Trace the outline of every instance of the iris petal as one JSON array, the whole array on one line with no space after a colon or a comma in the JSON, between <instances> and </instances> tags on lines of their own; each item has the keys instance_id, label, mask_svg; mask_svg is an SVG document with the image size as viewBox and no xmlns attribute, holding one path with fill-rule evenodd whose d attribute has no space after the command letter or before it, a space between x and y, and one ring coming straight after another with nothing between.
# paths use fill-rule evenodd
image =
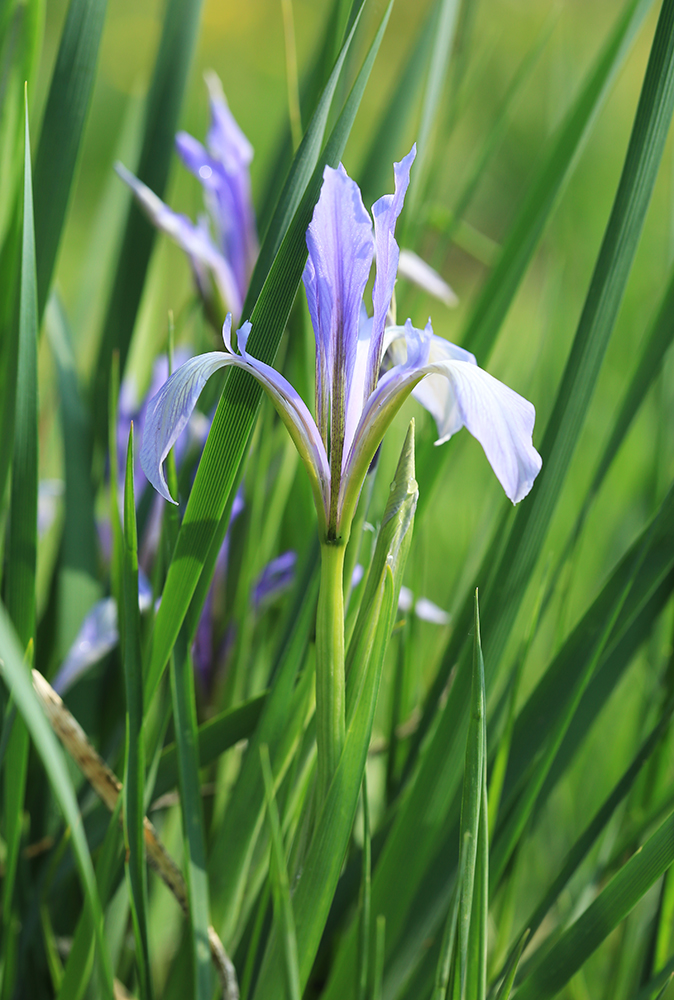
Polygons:
<instances>
[{"instance_id":1,"label":"iris petal","mask_svg":"<svg viewBox=\"0 0 674 1000\"><path fill-rule=\"evenodd\" d=\"M327 511L329 488L329 472L326 452L314 420L298 393L284 377L270 366L254 358L245 351L251 323L246 323L238 332L238 344L241 354L233 353L231 347L231 314L228 314L223 330L223 337L227 351L213 352L192 359L176 371L148 405L141 454L141 465L145 474L156 490L167 500L175 503L170 494L163 472L163 462L188 421L206 381L218 369L232 365L247 371L259 382L268 394L291 435L308 471L317 506Z\"/></svg>"},{"instance_id":2,"label":"iris petal","mask_svg":"<svg viewBox=\"0 0 674 1000\"><path fill-rule=\"evenodd\" d=\"M214 244L203 221L196 225L185 216L173 211L146 186L132 174L121 164L117 162L115 169L119 175L131 188L140 206L155 226L167 234L189 255L200 288L203 281L203 267L211 272L223 299L235 314L239 315L244 302L233 271L227 260Z\"/></svg>"},{"instance_id":3,"label":"iris petal","mask_svg":"<svg viewBox=\"0 0 674 1000\"><path fill-rule=\"evenodd\" d=\"M373 330L369 356L368 394L373 390L377 383L383 350L382 347L387 313L392 296L398 270L399 258L399 248L395 238L395 226L402 209L406 192L409 185L411 167L416 155L416 143L400 163L394 163L395 192L381 197L372 207L376 248L376 275L373 293Z\"/></svg>"},{"instance_id":4,"label":"iris petal","mask_svg":"<svg viewBox=\"0 0 674 1000\"><path fill-rule=\"evenodd\" d=\"M320 399L325 400L327 388L331 401L330 439L332 443L331 461L340 466L344 432L344 413L347 387L350 382L356 359L360 312L363 295L370 271L374 249L371 220L364 207L359 189L340 163L337 169L326 167L320 196L307 232L307 244L310 262L304 272L316 338L317 366L321 379L328 377L330 381L327 387L321 382ZM318 412L319 425L325 422L325 415Z\"/></svg>"}]
</instances>

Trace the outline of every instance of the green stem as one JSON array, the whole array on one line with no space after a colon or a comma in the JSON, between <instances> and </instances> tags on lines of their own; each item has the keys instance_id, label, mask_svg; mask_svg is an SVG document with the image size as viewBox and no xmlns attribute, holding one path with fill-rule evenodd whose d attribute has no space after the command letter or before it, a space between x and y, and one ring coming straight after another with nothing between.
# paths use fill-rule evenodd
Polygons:
<instances>
[{"instance_id":1,"label":"green stem","mask_svg":"<svg viewBox=\"0 0 674 1000\"><path fill-rule=\"evenodd\" d=\"M319 802L324 800L331 780L336 770L344 743L345 729L344 615L343 576L345 545L326 542L321 546L321 578L316 621L316 719L318 762Z\"/></svg>"}]
</instances>

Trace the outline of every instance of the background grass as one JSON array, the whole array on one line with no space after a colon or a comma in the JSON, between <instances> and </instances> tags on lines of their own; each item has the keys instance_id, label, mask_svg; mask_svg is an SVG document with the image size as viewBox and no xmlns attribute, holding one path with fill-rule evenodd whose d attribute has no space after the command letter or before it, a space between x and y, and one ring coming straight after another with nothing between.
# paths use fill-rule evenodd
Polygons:
<instances>
[{"instance_id":1,"label":"background grass","mask_svg":"<svg viewBox=\"0 0 674 1000\"><path fill-rule=\"evenodd\" d=\"M644 397L591 504L583 509L602 456L669 286L674 262L674 160L668 137L624 297L551 519L507 630L490 593L497 541L537 502L534 493L514 515L479 448L465 432L440 450L433 448L433 423L414 401L406 403L384 441L366 521L380 525L409 419L417 422L417 479L421 491L404 583L452 614L449 626L401 615L390 638L377 702L367 771L373 882L361 891L363 817L343 835L349 844L341 881L326 901L307 878L295 885L305 860L325 872L317 843L329 842L311 805L314 513L304 473L264 400L239 474L234 463L227 482L242 480L246 507L231 531L227 579L217 597L216 637L229 636L228 666L208 689L192 684L184 630L173 662L173 705L165 680L154 702L143 705L144 752L133 801L153 802L154 768L168 797L152 815L170 852L188 875L192 923L185 922L167 889L150 874L145 908L138 866L131 915L127 885L121 875L122 835L75 769L48 777L38 757L52 751L33 719L29 694L17 687L16 701L39 754L29 754L24 813L2 819L2 860L5 867L22 839L15 885L7 893L2 953L2 997L57 995L63 971L83 991L98 996L106 967L137 996L211 995L208 951L202 952L209 917L232 957L246 997L297 994L297 968L285 969L272 926L297 950L305 996L355 996L365 950L365 993L393 999L431 997L442 959L459 853L461 786L469 711L473 585L481 594L490 776L509 712L515 727L509 771L492 829L511 829L517 811L540 780L508 865L490 891L487 978L493 996L499 972L572 847L658 723L663 733L615 810L602 825L523 954L518 980L523 997L655 997L672 956L672 566L674 553L669 497L674 472L674 332L669 293L659 324ZM422 326L430 312L435 332L459 343L474 336L479 363L533 401L539 447L547 428L615 198L661 5L632 3L623 52L577 146L554 145L624 9L602 0L548 4L485 0L478 4L395 1L369 78L338 117L378 30L387 6L375 0L363 7L315 158L291 192L299 200L319 158L339 155L372 200L392 185L391 157L400 158L431 121L418 183L401 221L400 242L430 260L460 297L451 310L403 282L397 288L398 315ZM68 184L47 162L35 170L41 198L53 183L66 217L39 349L39 479L64 483L50 527L38 538L34 662L52 680L83 618L101 595L121 596L112 566L92 528L109 518L104 396L110 386L110 295L120 297L131 337L124 374L142 399L158 352L166 350L170 310L175 318L175 341L196 351L212 349L214 334L196 300L184 254L164 237L155 238L137 308L124 284L112 292L120 253L123 268L133 265L123 241L130 198L112 169L114 160L168 174L165 201L193 217L201 210L201 189L165 143L147 146L146 98L153 79L164 80L166 107L151 120L203 138L209 121L203 70L220 74L232 111L254 147L253 193L263 237L290 155L280 153L289 126L281 3L208 1L171 8L177 20L200 17L193 55L182 50L187 75L182 100L179 80L155 70L166 12L161 2L109 0L97 57L97 31L85 32L89 61L77 66L94 88L78 154L83 105L62 105L69 128L60 148L58 122L42 124L69 4L51 0L9 6L0 18L0 419L4 599L24 648L27 640L10 582L14 571L9 486L21 277L23 124L16 81L27 77L32 148L78 162L68 203ZM558 170L559 188L505 315L494 326L494 347L472 320L503 247L546 164ZM77 684L65 700L102 756L123 775L126 718L123 659L117 649ZM350 4L293 0L304 129L307 127L342 40L334 25L349 26ZM571 695L565 664L589 666L587 693L546 780L535 769L547 758L529 723L542 704L553 724ZM292 307L276 361L310 402L312 336L302 291ZM3 732L0 744L6 804L18 793L7 772L17 752L12 702L18 655L3 621ZM262 611L253 611L250 586L272 557L291 549L299 553L295 586ZM79 931L82 883L94 914L98 903L79 832L72 840L53 801L52 793L72 823L76 791L106 913ZM369 728L367 697L340 777L354 811ZM146 679L153 641L151 614L133 622L121 648L141 658ZM161 594L179 523L163 525L162 556L150 568L155 597ZM303 222L274 275L300 276ZM152 979L138 975L130 931L148 937ZM468 982L479 993L480 937L470 937ZM92 974L90 941L105 934L107 956ZM440 732L455 718L454 744L434 760ZM389 885L382 885L388 857L410 861ZM269 285L253 315L273 323ZM446 701L445 682L458 661L468 666ZM373 533L364 530L359 560L367 567L373 550ZM372 145L387 114L390 149ZM579 971L575 941L593 942ZM216 401L222 380L201 401L206 413ZM150 501L137 503L141 539ZM263 782L259 748L269 748L269 770ZM193 780L201 747L201 805ZM213 497L199 484L213 510L234 495ZM423 710L429 741L413 734ZM245 828L228 870L227 846ZM353 625L360 592L355 591L347 625ZM282 329L264 341L272 356ZM145 220L132 222L151 246ZM160 753L173 742L172 765Z\"/></svg>"}]
</instances>

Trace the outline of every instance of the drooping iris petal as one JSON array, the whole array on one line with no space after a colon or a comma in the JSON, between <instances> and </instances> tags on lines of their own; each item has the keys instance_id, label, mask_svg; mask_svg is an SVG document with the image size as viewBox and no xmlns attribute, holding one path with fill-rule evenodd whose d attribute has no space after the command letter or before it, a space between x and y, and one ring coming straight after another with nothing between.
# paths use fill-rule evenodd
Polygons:
<instances>
[{"instance_id":1,"label":"drooping iris petal","mask_svg":"<svg viewBox=\"0 0 674 1000\"><path fill-rule=\"evenodd\" d=\"M176 503L170 495L163 471L163 463L182 430L187 424L205 384L214 372L230 363L230 355L219 352L212 352L191 359L174 373L148 405L141 451L141 466L147 478L157 491L169 502Z\"/></svg>"},{"instance_id":2,"label":"drooping iris petal","mask_svg":"<svg viewBox=\"0 0 674 1000\"><path fill-rule=\"evenodd\" d=\"M175 502L170 495L163 471L163 462L178 436L187 423L206 382L214 372L221 368L232 365L247 371L257 379L268 394L289 431L308 471L317 507L327 509L329 485L329 472L326 452L314 420L306 406L290 383L276 370L246 353L246 345L251 323L246 323L237 333L240 355L232 353L231 344L231 314L228 315L222 332L227 352L212 352L192 359L175 372L148 406L141 453L141 465L148 479L159 493L170 502Z\"/></svg>"},{"instance_id":3,"label":"drooping iris petal","mask_svg":"<svg viewBox=\"0 0 674 1000\"><path fill-rule=\"evenodd\" d=\"M326 167L320 196L307 232L307 244L310 262L304 272L316 338L317 364L317 377L321 379L321 400L327 395L322 379L329 378L327 389L331 402L330 423L331 461L341 466L346 392L355 365L361 305L364 291L370 272L374 248L371 221L364 207L359 189L340 164L337 169ZM318 412L319 425L325 424L325 415Z\"/></svg>"},{"instance_id":4,"label":"drooping iris petal","mask_svg":"<svg viewBox=\"0 0 674 1000\"><path fill-rule=\"evenodd\" d=\"M463 426L456 398L448 381L443 375L430 374L418 383L412 391L412 395L429 412L436 422L438 430L438 439L435 443L439 445L446 441ZM433 334L429 341L428 362L447 360L461 361L477 366L477 362L473 354L458 346Z\"/></svg>"},{"instance_id":5,"label":"drooping iris petal","mask_svg":"<svg viewBox=\"0 0 674 1000\"><path fill-rule=\"evenodd\" d=\"M372 207L376 249L376 275L373 293L373 322L372 337L370 345L367 396L377 384L383 351L383 341L386 318L396 279L399 262L399 248L395 238L395 226L402 209L410 178L410 170L416 155L416 143L400 163L394 163L395 192L381 197Z\"/></svg>"},{"instance_id":6,"label":"drooping iris petal","mask_svg":"<svg viewBox=\"0 0 674 1000\"><path fill-rule=\"evenodd\" d=\"M429 323L425 331L415 330L408 319L405 329L406 361L387 371L367 401L352 445L346 476L354 476L356 483L363 480L368 461L394 416L408 395L427 376L438 375L447 381L442 415L446 423L439 427L440 439L445 440L463 426L480 442L490 463L506 494L515 504L527 495L541 466L541 458L531 443L536 411L531 403L478 367L473 356L457 347L434 337ZM431 347L436 353L436 360L429 359ZM438 359L437 352L446 355Z\"/></svg>"},{"instance_id":7,"label":"drooping iris petal","mask_svg":"<svg viewBox=\"0 0 674 1000\"><path fill-rule=\"evenodd\" d=\"M445 360L427 365L429 371L444 375L450 381L456 400L456 406L462 423L481 444L493 470L511 501L516 504L528 494L541 467L541 458L533 446L532 437L535 419L535 410L532 404L500 381L475 365L460 361Z\"/></svg>"},{"instance_id":8,"label":"drooping iris petal","mask_svg":"<svg viewBox=\"0 0 674 1000\"><path fill-rule=\"evenodd\" d=\"M121 164L117 162L115 169L119 175L131 188L139 204L154 225L172 238L189 256L199 285L202 289L204 267L212 274L223 300L236 315L240 314L243 302L233 270L227 260L214 244L207 229L203 223L196 225L185 216L173 211L144 184L140 181Z\"/></svg>"}]
</instances>

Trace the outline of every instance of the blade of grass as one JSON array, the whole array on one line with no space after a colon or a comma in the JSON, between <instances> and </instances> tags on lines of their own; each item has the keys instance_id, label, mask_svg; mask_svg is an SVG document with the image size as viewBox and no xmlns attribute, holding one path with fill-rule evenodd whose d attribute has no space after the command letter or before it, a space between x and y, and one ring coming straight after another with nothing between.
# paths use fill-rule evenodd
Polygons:
<instances>
[{"instance_id":1,"label":"blade of grass","mask_svg":"<svg viewBox=\"0 0 674 1000\"><path fill-rule=\"evenodd\" d=\"M35 162L35 220L37 257L38 317L43 316L77 166L83 133L94 84L99 47L106 13L107 0L70 0L49 90Z\"/></svg>"},{"instance_id":2,"label":"blade of grass","mask_svg":"<svg viewBox=\"0 0 674 1000\"><path fill-rule=\"evenodd\" d=\"M367 668L352 676L357 683L347 715L346 737L343 751L319 816L294 894L294 910L296 923L301 987L305 986L317 951L332 901L353 826L370 740L383 661L397 611L397 595L401 584L418 495L414 471L414 437L412 424L407 434L382 522L372 565L379 581L372 600L364 601L360 613L369 620L353 634L359 634L357 663L361 658ZM272 933L254 996L258 1000L269 1000L277 996L282 977L279 967L282 960L278 936ZM354 990L354 964L350 967L349 989Z\"/></svg>"},{"instance_id":3,"label":"blade of grass","mask_svg":"<svg viewBox=\"0 0 674 1000\"><path fill-rule=\"evenodd\" d=\"M193 672L185 641L179 639L171 659L171 688L175 726L185 849L190 921L192 938L194 979L193 994L196 1000L210 1000L213 988L208 938L209 916L209 889L206 871L206 859L202 804L200 790L197 749L197 730Z\"/></svg>"},{"instance_id":4,"label":"blade of grass","mask_svg":"<svg viewBox=\"0 0 674 1000\"><path fill-rule=\"evenodd\" d=\"M644 742L633 760L601 807L568 853L560 870L544 897L526 921L525 925L531 937L535 934L549 911L600 835L605 829L619 804L624 801L641 773L644 765L659 745L670 724L674 701L663 710L662 717ZM511 961L512 954L506 964L506 968Z\"/></svg>"},{"instance_id":5,"label":"blade of grass","mask_svg":"<svg viewBox=\"0 0 674 1000\"><path fill-rule=\"evenodd\" d=\"M197 36L202 0L167 0L161 37L147 101L144 136L136 174L159 198L163 197L168 177L175 134L188 73ZM98 437L103 438L108 409L109 373L111 357L116 350L119 354L120 375L123 375L156 232L132 199L129 204L126 226L117 264L115 279L99 352L93 387L94 426Z\"/></svg>"},{"instance_id":6,"label":"blade of grass","mask_svg":"<svg viewBox=\"0 0 674 1000\"><path fill-rule=\"evenodd\" d=\"M471 917L476 885L476 872L478 857L478 844L480 833L486 746L486 711L484 681L484 663L481 648L478 595L476 590L474 610L473 658L471 692L470 718L466 748L459 838L461 858L459 889L458 948L459 989L461 998L466 995L469 938L471 929Z\"/></svg>"},{"instance_id":7,"label":"blade of grass","mask_svg":"<svg viewBox=\"0 0 674 1000\"><path fill-rule=\"evenodd\" d=\"M98 548L94 506L94 491L91 479L91 462L92 444L87 413L81 398L70 329L62 304L54 295L47 310L47 333L57 367L65 464L64 524L59 573L59 619L57 645L59 657L63 657L72 644L87 613L102 595L98 577Z\"/></svg>"},{"instance_id":8,"label":"blade of grass","mask_svg":"<svg viewBox=\"0 0 674 1000\"><path fill-rule=\"evenodd\" d=\"M503 822L496 828L492 852L491 875L494 890L498 887L514 849L527 826L532 810L574 715L585 691L600 662L615 626L624 609L629 593L633 588L639 571L653 542L655 524L653 524L643 540L623 587L603 621L590 655L586 656L584 665L572 682L568 679L567 695L547 735L542 753L528 772L526 786L522 794Z\"/></svg>"},{"instance_id":9,"label":"blade of grass","mask_svg":"<svg viewBox=\"0 0 674 1000\"><path fill-rule=\"evenodd\" d=\"M161 676L179 627L184 619L228 497L234 487L240 463L250 437L263 390L245 373L235 370L227 380L200 463L167 579L155 626L146 691L151 696ZM343 151L390 14L391 0L350 95L317 165L303 164L288 194L288 202L301 200L251 314L252 327L250 349L255 356L272 364L300 280L306 256L305 231L319 193L324 163L336 166ZM276 228L273 223L268 238L274 241ZM297 157L303 155L305 137Z\"/></svg>"},{"instance_id":10,"label":"blade of grass","mask_svg":"<svg viewBox=\"0 0 674 1000\"><path fill-rule=\"evenodd\" d=\"M439 3L434 3L426 16L413 46L406 64L399 76L399 80L387 106L379 115L379 124L374 134L359 174L359 179L365 205L371 205L379 195L388 181L391 162L400 156L400 146L410 117L418 99L418 91L422 82L436 33L440 8Z\"/></svg>"},{"instance_id":11,"label":"blade of grass","mask_svg":"<svg viewBox=\"0 0 674 1000\"><path fill-rule=\"evenodd\" d=\"M409 229L419 216L419 206L424 190L428 166L431 160L433 136L444 86L448 72L458 17L461 5L459 0L439 0L437 20L433 36L433 42L417 138L418 153L407 196L407 208L404 238L409 239Z\"/></svg>"},{"instance_id":12,"label":"blade of grass","mask_svg":"<svg viewBox=\"0 0 674 1000\"><path fill-rule=\"evenodd\" d=\"M37 315L31 167L27 93L26 88L25 111L24 181L23 199L24 205L22 243L16 406L12 471L9 536L7 550L6 605L23 649L28 649L30 662L24 672L32 665L36 624L37 501L38 489L38 397L37 374ZM4 807L6 854L3 887L3 950L5 960L13 940L14 890L23 826L23 814L29 743L28 729L20 718L13 725L6 749L4 773ZM11 986L9 974L3 985L4 996L9 996Z\"/></svg>"},{"instance_id":13,"label":"blade of grass","mask_svg":"<svg viewBox=\"0 0 674 1000\"><path fill-rule=\"evenodd\" d=\"M260 760L264 782L267 813L271 839L271 873L276 921L283 939L286 978L285 983L287 1000L301 1000L299 977L297 942L284 847L274 789L274 783L267 745L263 744L260 748Z\"/></svg>"},{"instance_id":14,"label":"blade of grass","mask_svg":"<svg viewBox=\"0 0 674 1000\"><path fill-rule=\"evenodd\" d=\"M101 987L107 1000L113 1000L112 972L103 932L103 916L90 856L83 829L75 793L63 754L35 696L22 659L21 646L4 608L0 603L0 674L11 692L47 774L52 790L70 830L70 835L84 895L85 905L89 911L96 936L100 966L103 973Z\"/></svg>"},{"instance_id":15,"label":"blade of grass","mask_svg":"<svg viewBox=\"0 0 674 1000\"><path fill-rule=\"evenodd\" d=\"M69 954L65 965L63 978L57 1000L81 1000L88 986L93 964L95 940L95 935L89 912L85 909L79 919ZM121 854L122 840L119 829L119 812L122 802L121 796L117 808L112 814L103 844L96 865L96 877L99 895L102 906L106 905L112 893L118 872L121 868Z\"/></svg>"},{"instance_id":16,"label":"blade of grass","mask_svg":"<svg viewBox=\"0 0 674 1000\"><path fill-rule=\"evenodd\" d=\"M485 1000L487 991L488 910L489 896L489 840L488 817L487 774L486 711L484 721L484 750L483 771L481 785L481 797L473 907L469 936L466 987L466 996L478 1000Z\"/></svg>"},{"instance_id":17,"label":"blade of grass","mask_svg":"<svg viewBox=\"0 0 674 1000\"><path fill-rule=\"evenodd\" d=\"M559 128L555 140L548 144L548 153L533 182L503 245L499 261L487 281L469 318L461 343L479 357L481 364L486 362L508 310L559 195L577 158L583 143L647 13L652 5L651 0L630 0L623 9L607 42L589 73L586 81Z\"/></svg>"},{"instance_id":18,"label":"blade of grass","mask_svg":"<svg viewBox=\"0 0 674 1000\"><path fill-rule=\"evenodd\" d=\"M357 1000L366 1000L367 996L369 976L369 958L371 946L372 929L371 922L371 839L368 796L367 787L367 767L363 775L362 797L363 809L363 842L361 883L359 899L359 946L356 979L356 994Z\"/></svg>"},{"instance_id":19,"label":"blade of grass","mask_svg":"<svg viewBox=\"0 0 674 1000\"><path fill-rule=\"evenodd\" d=\"M503 980L496 995L496 1000L509 1000L518 968L521 956L525 948L531 937L531 932L527 929L523 933L517 942L505 971Z\"/></svg>"},{"instance_id":20,"label":"blade of grass","mask_svg":"<svg viewBox=\"0 0 674 1000\"><path fill-rule=\"evenodd\" d=\"M126 467L124 499L124 532L123 597L121 627L126 703L126 730L123 796L123 825L126 854L125 865L135 943L135 953L141 1000L151 1000L153 994L147 926L147 890L144 851L144 819L145 763L144 758L142 669L138 596L138 548L133 476L134 472L134 431L132 422L129 432Z\"/></svg>"},{"instance_id":21,"label":"blade of grass","mask_svg":"<svg viewBox=\"0 0 674 1000\"><path fill-rule=\"evenodd\" d=\"M233 940L238 926L246 881L253 853L264 817L264 790L259 765L259 748L263 743L268 746L276 776L279 780L287 769L301 737L307 714L307 700L310 696L313 682L310 672L300 681L295 692L297 674L305 659L305 652L314 621L319 579L313 560L309 559L298 581L300 585L298 592L304 596L296 621L297 626L284 645L259 722L242 763L240 774L231 795L222 825L213 839L209 862L216 923L226 944Z\"/></svg>"},{"instance_id":22,"label":"blade of grass","mask_svg":"<svg viewBox=\"0 0 674 1000\"><path fill-rule=\"evenodd\" d=\"M250 738L258 723L268 696L266 691L198 726L198 753L199 767L203 768L241 740ZM159 762L154 788L155 799L177 785L178 780L177 746L175 741L164 748Z\"/></svg>"},{"instance_id":23,"label":"blade of grass","mask_svg":"<svg viewBox=\"0 0 674 1000\"><path fill-rule=\"evenodd\" d=\"M543 467L528 502L518 511L497 578L488 598L491 607L496 609L490 616L490 638L485 657L498 659L519 607L550 521L586 415L626 286L660 163L674 107L674 6L667 0L662 8L655 34L621 178L571 352L542 444Z\"/></svg>"},{"instance_id":24,"label":"blade of grass","mask_svg":"<svg viewBox=\"0 0 674 1000\"><path fill-rule=\"evenodd\" d=\"M626 284L650 198L671 116L674 95L668 17L660 16L618 190L567 365L542 445L543 467L530 496L514 516L512 527L497 565L494 581L484 593L483 616L489 625L484 659L496 669L543 543L588 408ZM451 643L426 704L416 743L417 748L434 714L438 694L446 684L448 673L459 657L461 647ZM467 599L454 625L458 644L467 631L470 611ZM454 683L467 690L468 667L465 655Z\"/></svg>"},{"instance_id":25,"label":"blade of grass","mask_svg":"<svg viewBox=\"0 0 674 1000\"><path fill-rule=\"evenodd\" d=\"M616 926L625 918L653 884L674 862L674 817L670 816L659 829L630 859L586 910L562 935L545 956L544 960L526 978L518 988L517 995L520 1000L546 1000L556 995Z\"/></svg>"}]
</instances>

